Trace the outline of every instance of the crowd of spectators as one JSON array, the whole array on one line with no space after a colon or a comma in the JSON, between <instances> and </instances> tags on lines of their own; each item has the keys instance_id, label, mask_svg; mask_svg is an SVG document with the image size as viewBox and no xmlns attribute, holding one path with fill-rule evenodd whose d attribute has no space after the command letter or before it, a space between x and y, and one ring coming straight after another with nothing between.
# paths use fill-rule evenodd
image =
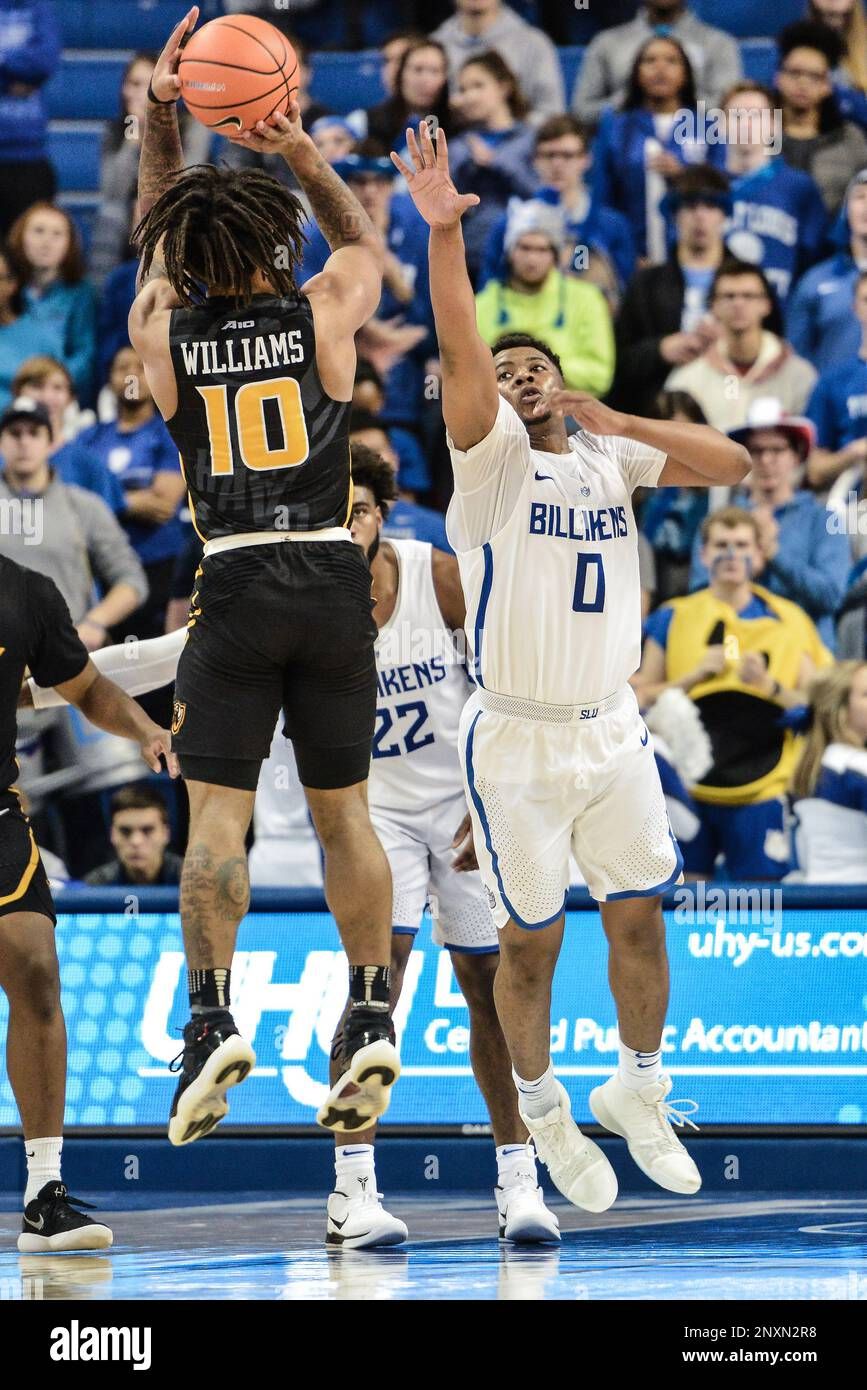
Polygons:
<instances>
[{"instance_id":1,"label":"crowd of spectators","mask_svg":"<svg viewBox=\"0 0 867 1390\"><path fill-rule=\"evenodd\" d=\"M482 338L528 332L560 354L566 383L632 413L706 422L746 443L754 469L736 495L676 487L636 496L647 641L635 686L647 710L673 685L692 699L711 737L712 765L689 789L697 833L685 854L691 871L777 879L795 867L783 800L796 784L800 805L846 783L847 809L867 815L864 691L867 653L867 15L864 0L813 0L777 35L773 4L754 0L777 51L772 84L745 77L739 43L687 0L614 0L578 21L544 0L436 0L393 7L405 27L378 35L385 98L348 113L330 111L310 94L319 50L364 42L375 5L296 0L291 15L264 0L221 0L224 11L257 11L289 31L299 56L299 98L306 130L363 203L388 248L380 307L360 332L351 435L392 462L399 490L385 534L420 537L448 549L443 516L451 491L427 268L427 232L388 156L405 152L406 127L431 115L448 130L454 184L481 199L463 221ZM178 459L125 330L137 269L132 239L142 121L155 54L137 49L124 67L116 116L103 130L98 211L86 228L58 203L43 90L62 57L55 11L41 0L0 0L0 503L17 524L0 527L0 551L55 578L88 647L144 639L181 626L201 549L190 521ZM167 852L169 825L145 776L110 806L108 794L131 774L109 738L54 716L22 721L23 780L47 836L75 879L92 873L115 846L114 882L136 881L130 846ZM255 164L292 183L285 163L220 140L182 112L184 160ZM59 785L63 801L96 813L97 833L78 835L75 817L48 815L46 791ZM311 219L300 280L316 275L328 257L327 241ZM566 90L557 43L588 39L573 90ZM42 500L39 543L24 524L35 499ZM82 774L59 776L71 747ZM799 762L808 724L809 767Z\"/></svg>"}]
</instances>

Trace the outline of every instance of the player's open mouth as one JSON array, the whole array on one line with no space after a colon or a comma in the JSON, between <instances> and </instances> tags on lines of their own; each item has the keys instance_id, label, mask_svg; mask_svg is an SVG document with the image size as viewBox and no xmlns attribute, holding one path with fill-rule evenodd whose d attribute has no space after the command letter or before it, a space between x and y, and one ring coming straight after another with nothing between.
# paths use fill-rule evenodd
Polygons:
<instances>
[{"instance_id":1,"label":"player's open mouth","mask_svg":"<svg viewBox=\"0 0 867 1390\"><path fill-rule=\"evenodd\" d=\"M533 404L541 398L541 392L534 388L527 388L519 395L519 400L522 405Z\"/></svg>"}]
</instances>

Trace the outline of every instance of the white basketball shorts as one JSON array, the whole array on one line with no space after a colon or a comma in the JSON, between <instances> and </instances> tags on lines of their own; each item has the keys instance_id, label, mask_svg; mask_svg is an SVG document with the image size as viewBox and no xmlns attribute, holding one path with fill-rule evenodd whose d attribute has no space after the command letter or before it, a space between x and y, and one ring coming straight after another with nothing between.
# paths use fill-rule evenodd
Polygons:
<instances>
[{"instance_id":1,"label":"white basketball shorts","mask_svg":"<svg viewBox=\"0 0 867 1390\"><path fill-rule=\"evenodd\" d=\"M371 821L388 857L393 879L393 931L416 935L426 905L430 904L434 940L441 946L464 953L491 953L499 949L497 928L492 917L487 894L478 871L456 873L452 867L457 852L451 848L453 838L467 811L463 792L431 809L412 813L403 811L387 814L379 808L371 809Z\"/></svg>"},{"instance_id":2,"label":"white basketball shorts","mask_svg":"<svg viewBox=\"0 0 867 1390\"><path fill-rule=\"evenodd\" d=\"M498 928L510 919L530 930L554 923L562 911L569 880L570 848L592 895L598 902L659 894L682 879L682 858L670 827L650 736L640 716L634 692L629 686L596 706L545 706L477 689L462 710L459 746L479 865Z\"/></svg>"}]
</instances>

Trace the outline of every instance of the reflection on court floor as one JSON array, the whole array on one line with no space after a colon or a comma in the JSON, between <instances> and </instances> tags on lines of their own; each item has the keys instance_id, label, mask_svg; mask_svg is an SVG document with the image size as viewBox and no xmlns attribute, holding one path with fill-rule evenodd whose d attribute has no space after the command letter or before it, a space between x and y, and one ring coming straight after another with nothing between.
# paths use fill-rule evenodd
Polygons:
<instances>
[{"instance_id":1,"label":"reflection on court floor","mask_svg":"<svg viewBox=\"0 0 867 1390\"><path fill-rule=\"evenodd\" d=\"M20 1220L11 1211L0 1213L0 1298L7 1300L216 1299L285 1300L507 1300L678 1299L867 1300L867 1198L740 1196L738 1200L622 1198L613 1212L593 1217L564 1206L557 1207L564 1233L561 1247L499 1247L490 1202L473 1195L442 1200L390 1197L389 1208L407 1221L413 1238L406 1247L367 1252L327 1250L322 1243L325 1204L310 1198L245 1202L209 1197L207 1205L172 1204L169 1194L138 1209L110 1213L116 1242L111 1255L19 1256L14 1246Z\"/></svg>"}]
</instances>

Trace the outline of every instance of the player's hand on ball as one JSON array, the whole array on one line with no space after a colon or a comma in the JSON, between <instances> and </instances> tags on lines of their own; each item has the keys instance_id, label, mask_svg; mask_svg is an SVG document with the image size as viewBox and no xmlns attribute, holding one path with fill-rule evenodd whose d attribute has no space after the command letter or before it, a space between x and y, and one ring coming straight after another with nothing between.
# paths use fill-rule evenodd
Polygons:
<instances>
[{"instance_id":1,"label":"player's hand on ball","mask_svg":"<svg viewBox=\"0 0 867 1390\"><path fill-rule=\"evenodd\" d=\"M452 848L457 849L458 853L452 865L452 869L457 872L466 872L478 869L478 863L475 851L471 819L468 812L458 828L452 842Z\"/></svg>"},{"instance_id":2,"label":"player's hand on ball","mask_svg":"<svg viewBox=\"0 0 867 1390\"><path fill-rule=\"evenodd\" d=\"M615 411L604 405L588 393L561 389L545 389L532 414L540 416L550 413L573 417L587 432L598 435L623 435L627 433L630 417L620 412Z\"/></svg>"},{"instance_id":3,"label":"player's hand on ball","mask_svg":"<svg viewBox=\"0 0 867 1390\"><path fill-rule=\"evenodd\" d=\"M141 754L143 758L154 772L158 773L162 771L161 758L164 758L169 775L174 778L180 775L180 769L177 755L171 751L172 741L171 733L153 724L151 733L141 742Z\"/></svg>"},{"instance_id":4,"label":"player's hand on ball","mask_svg":"<svg viewBox=\"0 0 867 1390\"><path fill-rule=\"evenodd\" d=\"M437 127L435 147L427 123L421 122L417 139L412 129L407 129L407 142L414 168L410 169L398 155L392 152L391 159L407 182L409 192L417 209L429 226L442 229L456 225L468 209L479 204L480 200L476 194L460 195L451 179L449 171L447 142L443 128Z\"/></svg>"},{"instance_id":5,"label":"player's hand on ball","mask_svg":"<svg viewBox=\"0 0 867 1390\"><path fill-rule=\"evenodd\" d=\"M232 141L263 154L276 154L288 159L295 150L305 133L302 128L300 108L295 93L291 97L287 114L276 113L267 121L258 121L254 130L227 135Z\"/></svg>"},{"instance_id":6,"label":"player's hand on ball","mask_svg":"<svg viewBox=\"0 0 867 1390\"><path fill-rule=\"evenodd\" d=\"M151 78L151 89L157 102L166 103L177 100L180 94L181 83L177 73L184 42L192 34L199 16L199 6L193 6L186 15L175 27L160 55L154 68Z\"/></svg>"}]
</instances>

